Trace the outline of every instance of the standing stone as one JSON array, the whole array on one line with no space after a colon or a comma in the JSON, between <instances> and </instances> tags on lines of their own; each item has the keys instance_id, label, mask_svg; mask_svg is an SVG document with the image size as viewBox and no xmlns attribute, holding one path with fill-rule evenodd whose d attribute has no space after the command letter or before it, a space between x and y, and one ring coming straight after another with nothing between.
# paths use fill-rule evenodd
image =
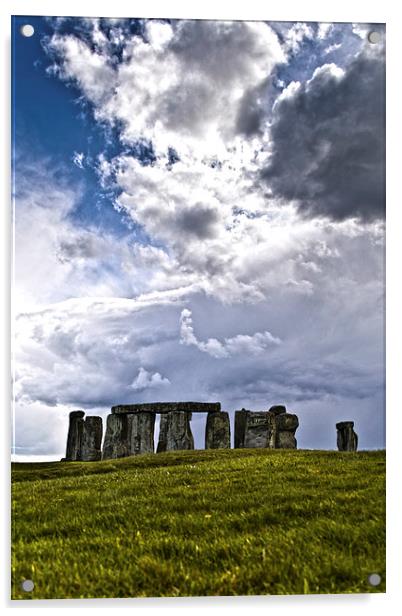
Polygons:
<instances>
[{"instance_id":1,"label":"standing stone","mask_svg":"<svg viewBox=\"0 0 402 616\"><path fill-rule=\"evenodd\" d=\"M246 423L246 427L244 443L244 448L265 448L269 447L271 432L271 423L267 412L250 412L247 416Z\"/></svg>"},{"instance_id":2,"label":"standing stone","mask_svg":"<svg viewBox=\"0 0 402 616\"><path fill-rule=\"evenodd\" d=\"M274 449L279 447L279 433L278 418L278 414L273 413L275 412L267 411L269 429L268 436L268 448Z\"/></svg>"},{"instance_id":3,"label":"standing stone","mask_svg":"<svg viewBox=\"0 0 402 616\"><path fill-rule=\"evenodd\" d=\"M354 421L344 421L336 424L337 434L337 446L339 451L356 451L358 444L358 435L353 431L354 425Z\"/></svg>"},{"instance_id":4,"label":"standing stone","mask_svg":"<svg viewBox=\"0 0 402 616\"><path fill-rule=\"evenodd\" d=\"M285 413L275 417L276 424L279 431L289 431L294 433L299 426L299 422L298 418L295 414Z\"/></svg>"},{"instance_id":5,"label":"standing stone","mask_svg":"<svg viewBox=\"0 0 402 616\"><path fill-rule=\"evenodd\" d=\"M299 425L298 417L295 414L286 413L275 416L276 430L276 441L275 448L293 449L297 449L297 441L295 437L295 433Z\"/></svg>"},{"instance_id":6,"label":"standing stone","mask_svg":"<svg viewBox=\"0 0 402 616\"><path fill-rule=\"evenodd\" d=\"M132 414L127 416L128 424L128 445L129 455L137 455L145 453L154 453L154 435L155 413L145 412L139 412L141 413Z\"/></svg>"},{"instance_id":7,"label":"standing stone","mask_svg":"<svg viewBox=\"0 0 402 616\"><path fill-rule=\"evenodd\" d=\"M102 454L102 459L112 459L129 456L128 447L128 415L120 415L110 414L107 418L106 430Z\"/></svg>"},{"instance_id":8,"label":"standing stone","mask_svg":"<svg viewBox=\"0 0 402 616\"><path fill-rule=\"evenodd\" d=\"M67 441L66 454L65 461L77 461L81 460L82 443L84 427L84 419L85 413L81 410L71 411L69 415L69 427Z\"/></svg>"},{"instance_id":9,"label":"standing stone","mask_svg":"<svg viewBox=\"0 0 402 616\"><path fill-rule=\"evenodd\" d=\"M101 460L101 448L103 428L102 425L102 418L98 416L87 416L84 423L81 452L81 461L96 461Z\"/></svg>"},{"instance_id":10,"label":"standing stone","mask_svg":"<svg viewBox=\"0 0 402 616\"><path fill-rule=\"evenodd\" d=\"M206 425L205 440L205 449L218 449L225 448L230 449L230 421L228 412L214 412L208 413Z\"/></svg>"},{"instance_id":11,"label":"standing stone","mask_svg":"<svg viewBox=\"0 0 402 616\"><path fill-rule=\"evenodd\" d=\"M281 449L297 449L297 441L293 433L289 431L282 431L277 434L276 448Z\"/></svg>"},{"instance_id":12,"label":"standing stone","mask_svg":"<svg viewBox=\"0 0 402 616\"><path fill-rule=\"evenodd\" d=\"M155 414L148 412L142 412L134 414L110 414L107 418L107 424L104 444L103 448L102 459L112 459L147 453L153 453L154 449L154 434Z\"/></svg>"},{"instance_id":13,"label":"standing stone","mask_svg":"<svg viewBox=\"0 0 402 616\"><path fill-rule=\"evenodd\" d=\"M160 431L157 452L176 450L194 450L194 441L190 425L191 413L184 411L172 411L160 417L161 418Z\"/></svg>"},{"instance_id":14,"label":"standing stone","mask_svg":"<svg viewBox=\"0 0 402 616\"><path fill-rule=\"evenodd\" d=\"M234 446L236 448L243 448L244 446L246 430L247 416L251 412L243 408L242 410L235 411L235 423Z\"/></svg>"},{"instance_id":15,"label":"standing stone","mask_svg":"<svg viewBox=\"0 0 402 616\"><path fill-rule=\"evenodd\" d=\"M235 448L289 448L293 449L297 448L297 442L295 436L295 432L299 425L297 416L286 412L286 408L282 405L271 407L269 411L257 412L252 412L244 409L235 412Z\"/></svg>"}]
</instances>

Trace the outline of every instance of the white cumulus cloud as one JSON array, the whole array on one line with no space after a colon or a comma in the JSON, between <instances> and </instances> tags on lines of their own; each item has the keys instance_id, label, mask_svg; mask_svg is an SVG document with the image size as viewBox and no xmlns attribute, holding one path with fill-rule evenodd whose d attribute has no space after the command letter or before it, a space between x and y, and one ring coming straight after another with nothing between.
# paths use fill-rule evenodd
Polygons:
<instances>
[{"instance_id":1,"label":"white cumulus cloud","mask_svg":"<svg viewBox=\"0 0 402 616\"><path fill-rule=\"evenodd\" d=\"M151 373L141 366L136 377L131 385L132 390L141 391L147 389L170 385L169 379L162 377L160 373L156 372L155 373Z\"/></svg>"},{"instance_id":2,"label":"white cumulus cloud","mask_svg":"<svg viewBox=\"0 0 402 616\"><path fill-rule=\"evenodd\" d=\"M281 344L281 340L277 337L273 336L269 331L257 332L252 335L239 334L233 337L224 338L222 342L215 338L210 338L206 341L202 341L198 340L194 332L191 309L183 309L180 318L180 329L181 343L190 346L195 346L201 351L207 353L213 357L218 358L227 358L233 355L248 354L255 355L264 352L267 348Z\"/></svg>"}]
</instances>

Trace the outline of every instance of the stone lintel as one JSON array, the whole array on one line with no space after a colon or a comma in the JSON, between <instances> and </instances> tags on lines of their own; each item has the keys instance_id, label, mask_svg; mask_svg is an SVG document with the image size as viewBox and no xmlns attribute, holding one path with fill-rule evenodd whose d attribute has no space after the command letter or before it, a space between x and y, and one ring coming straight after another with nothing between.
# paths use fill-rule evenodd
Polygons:
<instances>
[{"instance_id":1,"label":"stone lintel","mask_svg":"<svg viewBox=\"0 0 402 616\"><path fill-rule=\"evenodd\" d=\"M200 402L157 402L155 403L127 404L113 406L111 410L113 414L143 413L143 412L164 414L174 411L183 411L192 413L203 412L201 413L217 412L221 411L221 404L218 402L214 403Z\"/></svg>"}]
</instances>

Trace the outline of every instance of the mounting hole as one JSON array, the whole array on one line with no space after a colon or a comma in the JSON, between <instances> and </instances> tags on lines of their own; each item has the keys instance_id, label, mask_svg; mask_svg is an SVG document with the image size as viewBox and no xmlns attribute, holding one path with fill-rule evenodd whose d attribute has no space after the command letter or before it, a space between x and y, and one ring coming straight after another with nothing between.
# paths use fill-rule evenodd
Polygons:
<instances>
[{"instance_id":1,"label":"mounting hole","mask_svg":"<svg viewBox=\"0 0 402 616\"><path fill-rule=\"evenodd\" d=\"M23 591L28 592L32 592L32 591L34 588L34 584L32 580L28 579L25 580L24 579L21 585Z\"/></svg>"},{"instance_id":2,"label":"mounting hole","mask_svg":"<svg viewBox=\"0 0 402 616\"><path fill-rule=\"evenodd\" d=\"M381 36L379 32L375 31L371 31L368 35L368 39L371 44L377 44L380 42Z\"/></svg>"},{"instance_id":3,"label":"mounting hole","mask_svg":"<svg viewBox=\"0 0 402 616\"><path fill-rule=\"evenodd\" d=\"M22 35L25 37L32 37L34 33L34 27L30 24L24 24L21 28L20 30Z\"/></svg>"},{"instance_id":4,"label":"mounting hole","mask_svg":"<svg viewBox=\"0 0 402 616\"><path fill-rule=\"evenodd\" d=\"M381 577L380 575L376 573L369 574L368 581L371 586L378 586L381 582Z\"/></svg>"}]
</instances>

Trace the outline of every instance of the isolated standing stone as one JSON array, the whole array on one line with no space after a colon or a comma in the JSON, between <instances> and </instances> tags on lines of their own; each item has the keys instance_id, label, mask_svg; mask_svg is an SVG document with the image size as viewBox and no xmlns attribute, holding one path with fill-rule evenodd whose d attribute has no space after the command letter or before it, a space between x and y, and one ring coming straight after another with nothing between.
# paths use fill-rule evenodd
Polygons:
<instances>
[{"instance_id":1,"label":"isolated standing stone","mask_svg":"<svg viewBox=\"0 0 402 616\"><path fill-rule=\"evenodd\" d=\"M337 446L339 451L356 451L358 444L358 435L354 431L354 421L344 421L336 424L337 434Z\"/></svg>"},{"instance_id":2,"label":"isolated standing stone","mask_svg":"<svg viewBox=\"0 0 402 616\"><path fill-rule=\"evenodd\" d=\"M194 441L190 425L191 413L184 411L173 411L161 416L160 431L157 452L176 450L190 450L194 449Z\"/></svg>"},{"instance_id":3,"label":"isolated standing stone","mask_svg":"<svg viewBox=\"0 0 402 616\"><path fill-rule=\"evenodd\" d=\"M81 460L82 443L84 427L84 419L85 413L81 410L71 411L69 415L69 425L65 461L76 461Z\"/></svg>"},{"instance_id":4,"label":"isolated standing stone","mask_svg":"<svg viewBox=\"0 0 402 616\"><path fill-rule=\"evenodd\" d=\"M103 428L102 425L102 418L98 416L87 416L84 423L81 452L81 461L96 461L100 460L102 455L101 448Z\"/></svg>"},{"instance_id":5,"label":"isolated standing stone","mask_svg":"<svg viewBox=\"0 0 402 616\"><path fill-rule=\"evenodd\" d=\"M208 413L206 425L205 440L205 449L217 449L226 448L230 449L230 421L228 412L218 412Z\"/></svg>"}]
</instances>

